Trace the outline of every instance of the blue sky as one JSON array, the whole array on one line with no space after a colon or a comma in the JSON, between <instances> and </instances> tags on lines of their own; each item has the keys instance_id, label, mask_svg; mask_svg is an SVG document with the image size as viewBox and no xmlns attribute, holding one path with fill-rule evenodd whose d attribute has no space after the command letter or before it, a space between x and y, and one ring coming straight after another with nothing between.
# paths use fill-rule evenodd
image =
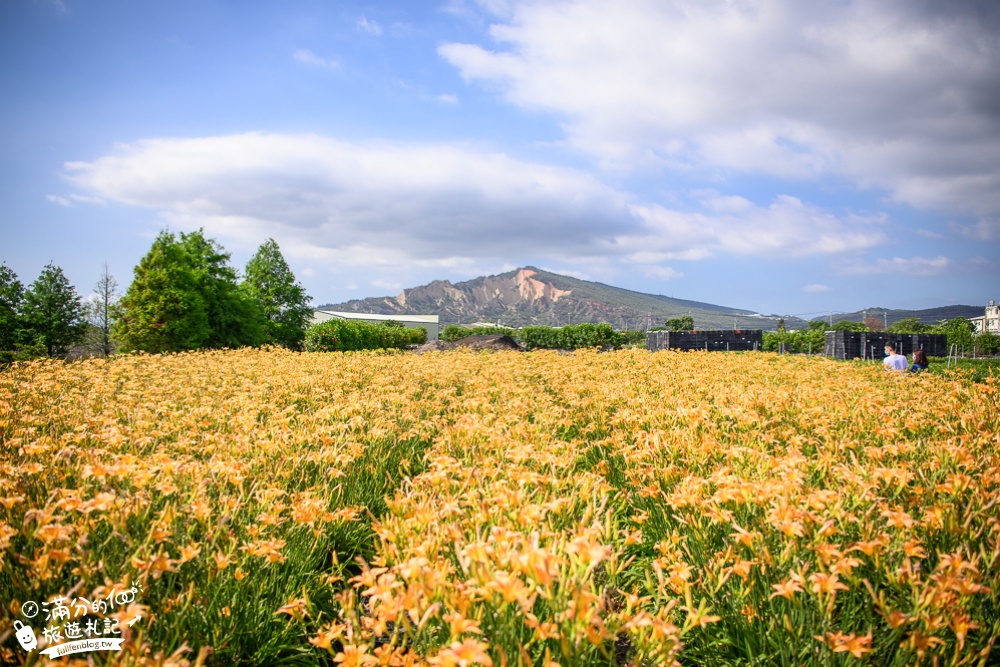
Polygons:
<instances>
[{"instance_id":1,"label":"blue sky","mask_svg":"<svg viewBox=\"0 0 1000 667\"><path fill-rule=\"evenodd\" d=\"M991 1L869 0L447 0L432 2L4 0L0 9L0 256L27 285L49 260L62 267L81 293L89 293L106 261L123 288L157 231L203 229L227 249L240 269L264 240L273 236L316 304L389 294L436 279L461 280L529 265L632 289L771 313L807 316L874 306L917 308L1000 299L1000 4Z\"/></svg>"}]
</instances>

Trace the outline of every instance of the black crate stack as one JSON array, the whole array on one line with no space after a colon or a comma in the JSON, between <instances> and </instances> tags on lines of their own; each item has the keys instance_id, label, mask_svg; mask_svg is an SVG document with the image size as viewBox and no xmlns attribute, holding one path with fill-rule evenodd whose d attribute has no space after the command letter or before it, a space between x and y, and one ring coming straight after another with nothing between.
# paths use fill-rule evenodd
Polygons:
<instances>
[{"instance_id":1,"label":"black crate stack","mask_svg":"<svg viewBox=\"0 0 1000 667\"><path fill-rule=\"evenodd\" d=\"M893 342L898 354L909 356L916 350L921 349L929 356L948 356L947 337L943 334L892 334L880 332L862 332L828 331L825 335L826 339L825 354L834 358L847 359L859 358L880 360L885 358L884 347L887 342Z\"/></svg>"},{"instance_id":2,"label":"black crate stack","mask_svg":"<svg viewBox=\"0 0 1000 667\"><path fill-rule=\"evenodd\" d=\"M659 331L647 333L647 350L656 351L664 349L688 350L727 351L748 351L762 349L762 330L709 330L687 331Z\"/></svg>"}]
</instances>

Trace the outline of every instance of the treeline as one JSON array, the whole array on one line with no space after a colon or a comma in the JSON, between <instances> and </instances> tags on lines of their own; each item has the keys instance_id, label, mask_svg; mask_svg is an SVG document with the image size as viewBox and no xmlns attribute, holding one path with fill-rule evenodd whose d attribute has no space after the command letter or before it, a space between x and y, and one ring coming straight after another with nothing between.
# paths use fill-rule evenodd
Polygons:
<instances>
[{"instance_id":1,"label":"treeline","mask_svg":"<svg viewBox=\"0 0 1000 667\"><path fill-rule=\"evenodd\" d=\"M49 264L26 290L9 267L0 264L0 363L43 356L64 357L73 349L84 355L106 356L114 352L176 352L201 348L229 348L273 344L300 350L311 315L310 298L298 283L273 239L266 240L248 263L242 276L230 264L230 254L200 230L189 233L161 232L135 269L132 280L124 295L119 294L116 281L106 268L90 298L85 303L59 267Z\"/></svg>"},{"instance_id":2,"label":"treeline","mask_svg":"<svg viewBox=\"0 0 1000 667\"><path fill-rule=\"evenodd\" d=\"M958 317L932 325L924 324L917 318L904 318L884 328L879 320L854 322L845 320L838 322L831 327L822 321L811 321L807 330L786 331L780 322L778 332L763 332L763 350L768 351L776 351L783 348L786 352L801 353L811 352L818 353L825 349L825 331L875 332L885 332L895 334L946 334L949 346L954 344L971 352L974 346L981 354L990 355L1000 353L1000 336L990 332L976 333L972 324L967 318Z\"/></svg>"},{"instance_id":3,"label":"treeline","mask_svg":"<svg viewBox=\"0 0 1000 667\"><path fill-rule=\"evenodd\" d=\"M562 327L540 326L528 326L517 329L498 326L478 327L465 327L454 324L447 325L440 334L440 338L445 341L453 341L476 335L507 334L529 349L577 349L590 347L607 348L618 348L630 343L634 344L644 340L644 334L640 332L616 332L609 323L582 323Z\"/></svg>"}]
</instances>

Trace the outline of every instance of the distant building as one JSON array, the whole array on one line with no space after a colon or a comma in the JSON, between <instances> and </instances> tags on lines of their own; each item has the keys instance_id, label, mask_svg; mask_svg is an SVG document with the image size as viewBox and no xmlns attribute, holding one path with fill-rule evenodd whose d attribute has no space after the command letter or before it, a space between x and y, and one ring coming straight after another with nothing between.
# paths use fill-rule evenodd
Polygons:
<instances>
[{"instance_id":1,"label":"distant building","mask_svg":"<svg viewBox=\"0 0 1000 667\"><path fill-rule=\"evenodd\" d=\"M969 318L973 325L977 333L989 332L994 333L1000 333L1000 306L994 300L990 300L985 308L985 312L983 316L973 318Z\"/></svg>"},{"instance_id":2,"label":"distant building","mask_svg":"<svg viewBox=\"0 0 1000 667\"><path fill-rule=\"evenodd\" d=\"M333 319L352 320L360 321L372 324L380 324L390 321L398 322L409 328L423 327L427 330L427 341L437 340L439 336L439 315L417 315L401 314L389 315L365 313L344 312L318 309L313 311L311 324L316 324Z\"/></svg>"}]
</instances>

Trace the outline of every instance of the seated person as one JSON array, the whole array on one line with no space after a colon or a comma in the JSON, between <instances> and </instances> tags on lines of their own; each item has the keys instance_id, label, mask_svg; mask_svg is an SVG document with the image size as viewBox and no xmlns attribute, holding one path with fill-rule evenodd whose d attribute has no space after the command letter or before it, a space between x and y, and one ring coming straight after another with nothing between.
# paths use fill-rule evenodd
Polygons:
<instances>
[{"instance_id":1,"label":"seated person","mask_svg":"<svg viewBox=\"0 0 1000 667\"><path fill-rule=\"evenodd\" d=\"M927 370L929 365L926 355L923 350L915 350L913 353L913 363L909 370L912 372L917 372Z\"/></svg>"},{"instance_id":2,"label":"seated person","mask_svg":"<svg viewBox=\"0 0 1000 667\"><path fill-rule=\"evenodd\" d=\"M884 349L886 356L883 362L885 368L895 371L902 372L906 372L908 368L907 361L905 357L896 353L895 344L891 342L887 342Z\"/></svg>"}]
</instances>

